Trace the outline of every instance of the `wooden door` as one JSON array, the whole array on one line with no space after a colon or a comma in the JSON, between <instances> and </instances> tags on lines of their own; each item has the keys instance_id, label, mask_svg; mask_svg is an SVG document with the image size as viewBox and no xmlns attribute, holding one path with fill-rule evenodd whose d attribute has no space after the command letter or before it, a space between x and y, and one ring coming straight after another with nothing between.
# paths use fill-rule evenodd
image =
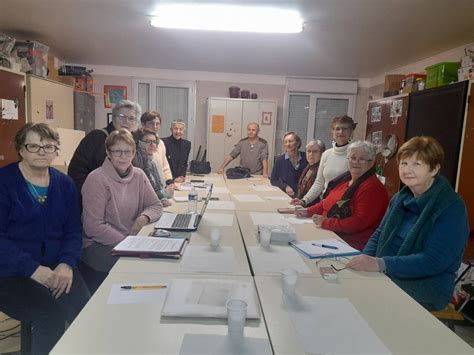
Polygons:
<instances>
[{"instance_id":1,"label":"wooden door","mask_svg":"<svg viewBox=\"0 0 474 355\"><path fill-rule=\"evenodd\" d=\"M0 99L17 100L18 104L18 120L6 120L0 117L0 168L18 160L17 153L13 146L12 141L17 131L25 124L26 120L25 79L25 75L14 73L7 70L0 69Z\"/></svg>"}]
</instances>

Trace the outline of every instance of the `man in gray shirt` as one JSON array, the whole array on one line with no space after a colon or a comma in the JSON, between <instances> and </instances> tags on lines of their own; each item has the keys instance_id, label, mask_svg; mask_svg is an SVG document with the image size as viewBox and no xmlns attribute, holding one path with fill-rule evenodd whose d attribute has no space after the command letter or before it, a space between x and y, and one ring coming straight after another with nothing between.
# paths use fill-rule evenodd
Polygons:
<instances>
[{"instance_id":1,"label":"man in gray shirt","mask_svg":"<svg viewBox=\"0 0 474 355\"><path fill-rule=\"evenodd\" d=\"M234 147L229 156L226 157L223 163L217 172L218 174L222 174L226 166L235 158L240 155L240 165L249 169L251 174L262 175L266 178L268 178L268 146L266 140L258 136L259 131L260 129L258 123L252 122L247 125L247 137L240 140Z\"/></svg>"}]
</instances>

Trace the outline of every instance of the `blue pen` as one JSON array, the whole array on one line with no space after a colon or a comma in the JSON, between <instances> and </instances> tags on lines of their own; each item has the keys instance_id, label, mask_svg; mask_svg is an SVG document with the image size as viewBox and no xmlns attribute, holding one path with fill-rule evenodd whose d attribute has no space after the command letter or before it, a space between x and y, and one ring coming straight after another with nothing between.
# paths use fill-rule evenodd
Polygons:
<instances>
[{"instance_id":1,"label":"blue pen","mask_svg":"<svg viewBox=\"0 0 474 355\"><path fill-rule=\"evenodd\" d=\"M313 247L314 246L330 249L337 250L338 248L338 247L330 245L324 244L320 244L312 243Z\"/></svg>"}]
</instances>

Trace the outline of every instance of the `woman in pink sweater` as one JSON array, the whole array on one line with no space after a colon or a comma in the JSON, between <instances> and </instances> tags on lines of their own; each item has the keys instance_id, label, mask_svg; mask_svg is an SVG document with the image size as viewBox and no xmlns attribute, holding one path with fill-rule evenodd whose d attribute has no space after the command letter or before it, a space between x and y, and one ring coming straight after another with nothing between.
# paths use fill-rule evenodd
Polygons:
<instances>
[{"instance_id":1,"label":"woman in pink sweater","mask_svg":"<svg viewBox=\"0 0 474 355\"><path fill-rule=\"evenodd\" d=\"M103 273L108 273L118 258L111 255L111 250L128 235L136 235L144 225L156 221L161 217L163 207L144 172L140 169L132 167L131 161L135 155L136 146L131 133L123 129L111 133L105 142L107 157L102 166L89 174L82 188L83 210L83 222L84 232L82 262L91 269Z\"/></svg>"}]
</instances>

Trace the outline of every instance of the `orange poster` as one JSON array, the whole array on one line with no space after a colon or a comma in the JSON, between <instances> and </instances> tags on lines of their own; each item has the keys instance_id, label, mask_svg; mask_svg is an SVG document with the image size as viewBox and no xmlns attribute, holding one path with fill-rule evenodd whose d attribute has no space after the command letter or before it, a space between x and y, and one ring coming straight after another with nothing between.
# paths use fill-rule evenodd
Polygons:
<instances>
[{"instance_id":1,"label":"orange poster","mask_svg":"<svg viewBox=\"0 0 474 355\"><path fill-rule=\"evenodd\" d=\"M212 133L224 133L224 115L212 115Z\"/></svg>"}]
</instances>

